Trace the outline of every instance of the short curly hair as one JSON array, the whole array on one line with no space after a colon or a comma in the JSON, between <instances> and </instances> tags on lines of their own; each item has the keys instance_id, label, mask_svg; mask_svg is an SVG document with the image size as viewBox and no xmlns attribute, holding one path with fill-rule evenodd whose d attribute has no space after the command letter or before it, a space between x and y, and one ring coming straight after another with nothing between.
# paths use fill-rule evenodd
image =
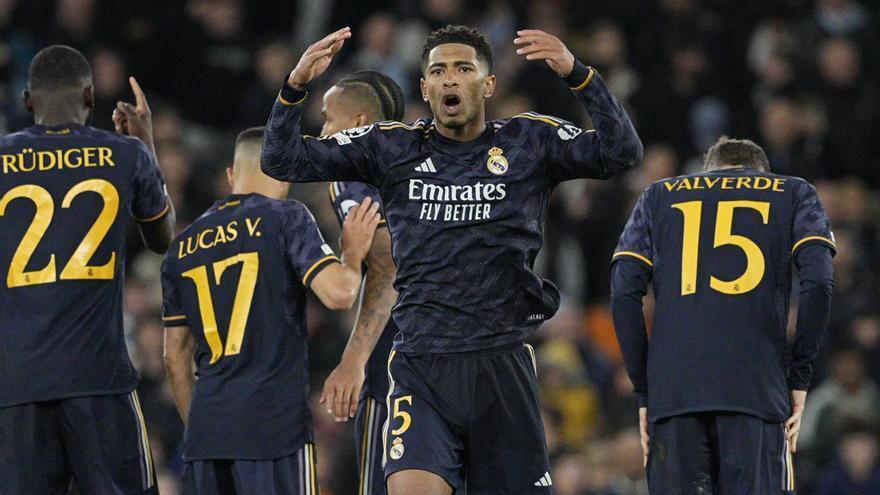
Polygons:
<instances>
[{"instance_id":1,"label":"short curly hair","mask_svg":"<svg viewBox=\"0 0 880 495\"><path fill-rule=\"evenodd\" d=\"M443 44L458 43L473 47L476 51L477 57L486 63L489 73L492 73L494 65L492 50L485 38L478 30L469 26L459 25L449 25L434 31L427 37L422 49L421 62L421 67L423 72L427 69L429 54L432 49Z\"/></svg>"}]
</instances>

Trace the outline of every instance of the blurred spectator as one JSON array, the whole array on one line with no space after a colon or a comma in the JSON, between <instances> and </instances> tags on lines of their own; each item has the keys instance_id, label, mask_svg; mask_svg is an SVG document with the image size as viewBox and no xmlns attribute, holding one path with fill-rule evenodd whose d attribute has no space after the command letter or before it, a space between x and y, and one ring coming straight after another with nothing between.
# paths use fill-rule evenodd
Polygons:
<instances>
[{"instance_id":1,"label":"blurred spectator","mask_svg":"<svg viewBox=\"0 0 880 495\"><path fill-rule=\"evenodd\" d=\"M602 74L608 86L623 105L628 105L630 99L638 90L641 83L638 74L627 62L627 48L625 36L620 27L610 20L602 20L592 26L592 31L587 41L587 49L586 54L591 62Z\"/></svg>"},{"instance_id":2,"label":"blurred spectator","mask_svg":"<svg viewBox=\"0 0 880 495\"><path fill-rule=\"evenodd\" d=\"M241 129L253 126L265 125L266 118L277 96L280 87L287 75L296 64L297 60L289 45L283 39L273 39L262 44L256 52L253 65L255 76L241 98L241 105L236 117Z\"/></svg>"},{"instance_id":3,"label":"blurred spectator","mask_svg":"<svg viewBox=\"0 0 880 495\"><path fill-rule=\"evenodd\" d=\"M878 445L877 436L868 431L858 430L845 435L841 438L837 451L837 460L827 469L821 475L816 493L818 495L868 495L880 493L880 466L878 466Z\"/></svg>"},{"instance_id":4,"label":"blurred spectator","mask_svg":"<svg viewBox=\"0 0 880 495\"><path fill-rule=\"evenodd\" d=\"M612 463L618 473L611 481L611 487L615 493L631 495L648 495L648 489L643 462L643 455L641 451L641 442L638 428L634 427L623 431L616 435L613 441Z\"/></svg>"},{"instance_id":5,"label":"blurred spectator","mask_svg":"<svg viewBox=\"0 0 880 495\"><path fill-rule=\"evenodd\" d=\"M96 97L96 103L93 113L92 125L110 131L114 130L112 119L112 113L116 106L117 101L128 101L132 99L127 70L122 56L115 50L105 47L100 47L89 56L93 71L93 78Z\"/></svg>"},{"instance_id":6,"label":"blurred spectator","mask_svg":"<svg viewBox=\"0 0 880 495\"><path fill-rule=\"evenodd\" d=\"M184 108L196 121L212 126L221 127L237 120L235 113L239 106L240 90L247 81L251 57L251 34L245 32L243 8L240 0L187 0L187 14L190 24L190 41L187 45L188 51L181 53L188 62L187 70L171 75L180 78L177 87Z\"/></svg>"},{"instance_id":7,"label":"blurred spectator","mask_svg":"<svg viewBox=\"0 0 880 495\"><path fill-rule=\"evenodd\" d=\"M880 388L867 377L862 356L855 350L842 350L834 354L831 363L831 373L829 379L809 393L804 413L798 446L810 451L820 464L824 461L832 450L835 439L841 434L846 426L855 420L875 425L880 417L880 409L876 408L880 400Z\"/></svg>"},{"instance_id":8,"label":"blurred spectator","mask_svg":"<svg viewBox=\"0 0 880 495\"><path fill-rule=\"evenodd\" d=\"M380 12L367 17L361 25L359 34L360 38L360 49L354 53L349 63L350 71L363 70L369 70L380 71L392 78L401 86L412 86L407 79L408 73L406 67L402 65L397 55L394 42L396 37L397 22L392 15L384 12Z\"/></svg>"},{"instance_id":9,"label":"blurred spectator","mask_svg":"<svg viewBox=\"0 0 880 495\"><path fill-rule=\"evenodd\" d=\"M862 66L861 53L857 44L844 38L832 38L822 43L817 61L820 78L820 91L827 108L829 121L828 140L830 154L825 159L829 175L836 177L851 175L859 176L873 185L878 185L878 175L875 163L879 128L880 92L876 85L862 77Z\"/></svg>"},{"instance_id":10,"label":"blurred spectator","mask_svg":"<svg viewBox=\"0 0 880 495\"><path fill-rule=\"evenodd\" d=\"M783 97L775 97L768 100L761 108L758 126L761 138L761 143L767 155L774 173L797 176L809 180L813 180L821 175L821 157L814 146L810 146L804 130L802 112L796 103L790 99Z\"/></svg>"}]
</instances>

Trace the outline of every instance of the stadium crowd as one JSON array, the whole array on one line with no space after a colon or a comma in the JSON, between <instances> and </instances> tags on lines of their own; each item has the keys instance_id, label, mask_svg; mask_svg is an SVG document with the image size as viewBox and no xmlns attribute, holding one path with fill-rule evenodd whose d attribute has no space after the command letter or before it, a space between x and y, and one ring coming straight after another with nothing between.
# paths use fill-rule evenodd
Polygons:
<instances>
[{"instance_id":1,"label":"stadium crowd","mask_svg":"<svg viewBox=\"0 0 880 495\"><path fill-rule=\"evenodd\" d=\"M545 421L552 455L554 488L559 495L623 495L647 493L639 443L637 406L616 342L608 305L611 254L637 196L652 181L699 168L703 151L722 134L754 139L766 149L775 172L805 177L816 185L836 235L835 291L829 328L814 377L795 460L800 494L880 494L880 306L877 302L880 277L880 162L880 0L829 0L388 0L381 2L346 0L182 0L0 0L0 131L3 135L31 124L20 100L29 61L39 49L58 42L83 50L93 64L98 101L93 124L112 131L111 114L117 100L129 100L127 75L136 75L151 101L158 159L182 229L227 190L224 168L231 164L234 135L245 127L264 124L281 83L306 45L337 26L352 25L353 38L311 93L306 125L314 134L320 127L320 87L355 69L374 69L390 75L407 91L407 122L430 114L417 92L421 43L428 31L453 22L473 25L486 34L495 51L499 87L489 104L490 118L502 118L531 109L591 127L570 93L542 63L529 64L514 55L513 36L518 27L540 28L559 35L579 58L599 69L615 95L625 104L646 147L644 162L634 171L610 182L578 181L563 184L553 196L539 267L565 294L562 308L535 336ZM163 369L158 256L141 249L139 240L128 254L125 305L129 349L143 379L139 388L164 495L177 494L182 428ZM353 494L358 483L352 429L315 407L319 478L323 494ZM330 313L313 300L309 313L312 395L319 395L324 378L335 367L352 325L354 312ZM293 185L292 195L309 205L328 241L340 232L328 200L326 185Z\"/></svg>"}]
</instances>

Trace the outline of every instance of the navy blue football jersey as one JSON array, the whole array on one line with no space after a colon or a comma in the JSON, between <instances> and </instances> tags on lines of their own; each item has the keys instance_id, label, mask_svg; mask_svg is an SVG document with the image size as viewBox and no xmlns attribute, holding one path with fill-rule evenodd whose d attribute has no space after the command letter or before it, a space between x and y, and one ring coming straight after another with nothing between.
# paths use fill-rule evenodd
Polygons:
<instances>
[{"instance_id":1,"label":"navy blue football jersey","mask_svg":"<svg viewBox=\"0 0 880 495\"><path fill-rule=\"evenodd\" d=\"M529 112L506 120L490 121L481 136L469 142L457 142L438 134L431 121L421 120L410 126L390 121L348 130L322 139L300 135L300 122L305 96L285 84L269 118L262 156L262 170L277 179L299 182L341 180L369 183L379 189L392 238L397 274L395 286L400 295L392 315L400 331L394 347L403 352L458 352L491 348L522 341L558 309L559 291L532 269L543 240L543 226L550 194L558 182L578 178L606 178L632 167L641 157L642 145L628 117L596 72L584 70L587 79L574 91L590 115L596 130L585 131L567 121Z\"/></svg>"},{"instance_id":2,"label":"navy blue football jersey","mask_svg":"<svg viewBox=\"0 0 880 495\"><path fill-rule=\"evenodd\" d=\"M388 391L387 362L393 343L394 338L398 330L393 318L389 318L388 322L374 348L367 365L365 382L366 386L366 392L376 399L384 401ZM367 197L381 204L381 198L377 189L367 184L356 182L332 182L329 189L330 199L341 226L351 209L360 203ZM380 206L381 217L379 228L388 227Z\"/></svg>"},{"instance_id":3,"label":"navy blue football jersey","mask_svg":"<svg viewBox=\"0 0 880 495\"><path fill-rule=\"evenodd\" d=\"M37 125L0 139L0 335L0 407L79 396L127 393L135 388L138 377L128 357L123 335L122 300L126 233L132 221L158 220L170 210L156 158L140 140L80 125L47 126Z\"/></svg>"},{"instance_id":4,"label":"navy blue football jersey","mask_svg":"<svg viewBox=\"0 0 880 495\"><path fill-rule=\"evenodd\" d=\"M748 413L774 422L786 420L791 407L787 382L790 352L786 337L793 259L797 250L815 243L835 249L827 217L812 186L802 179L741 168L729 168L663 180L648 187L640 198L622 234L613 259L630 259L651 267L656 302L647 361L648 412L652 419L692 412L718 410Z\"/></svg>"},{"instance_id":5,"label":"navy blue football jersey","mask_svg":"<svg viewBox=\"0 0 880 495\"><path fill-rule=\"evenodd\" d=\"M324 241L309 210L300 202L276 200L257 194L230 195L217 203L178 236L169 250L162 267L163 319L166 327L188 326L197 343L194 357L197 376L184 441L185 460L226 459L270 459L290 455L312 438L309 404L306 311L307 288L319 272L339 260Z\"/></svg>"}]
</instances>

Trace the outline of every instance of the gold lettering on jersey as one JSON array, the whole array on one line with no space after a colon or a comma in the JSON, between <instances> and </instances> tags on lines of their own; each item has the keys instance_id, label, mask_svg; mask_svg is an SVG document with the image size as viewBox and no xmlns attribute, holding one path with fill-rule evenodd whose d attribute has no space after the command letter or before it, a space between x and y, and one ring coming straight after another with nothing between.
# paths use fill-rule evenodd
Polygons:
<instances>
[{"instance_id":1,"label":"gold lettering on jersey","mask_svg":"<svg viewBox=\"0 0 880 495\"><path fill-rule=\"evenodd\" d=\"M772 190L776 192L783 192L783 188L782 187L786 180L784 179L778 179L778 178L773 180L773 188Z\"/></svg>"},{"instance_id":2,"label":"gold lettering on jersey","mask_svg":"<svg viewBox=\"0 0 880 495\"><path fill-rule=\"evenodd\" d=\"M669 180L663 183L668 192L676 192L684 190L709 190L713 189L732 190L746 189L755 190L766 190L774 192L784 192L783 187L787 179L762 177L715 177L697 176L695 177L683 177Z\"/></svg>"},{"instance_id":3,"label":"gold lettering on jersey","mask_svg":"<svg viewBox=\"0 0 880 495\"><path fill-rule=\"evenodd\" d=\"M261 220L261 217L258 217L254 223L252 224L250 218L246 218L246 225L249 232L249 235L254 236L256 231L258 237L260 234L256 230Z\"/></svg>"},{"instance_id":4,"label":"gold lettering on jersey","mask_svg":"<svg viewBox=\"0 0 880 495\"><path fill-rule=\"evenodd\" d=\"M15 154L2 154L2 170L3 174L38 171L43 172L54 170L102 167L110 166L115 167L112 147L80 147L76 148L37 151L31 148L26 148Z\"/></svg>"},{"instance_id":5,"label":"gold lettering on jersey","mask_svg":"<svg viewBox=\"0 0 880 495\"><path fill-rule=\"evenodd\" d=\"M199 250L207 250L220 245L237 240L239 235L239 220L233 220L225 225L220 225L203 230L178 241L178 259L182 259L189 255L193 254ZM257 228L263 217L250 218L245 216L245 222L249 237L262 237L261 233Z\"/></svg>"}]
</instances>

